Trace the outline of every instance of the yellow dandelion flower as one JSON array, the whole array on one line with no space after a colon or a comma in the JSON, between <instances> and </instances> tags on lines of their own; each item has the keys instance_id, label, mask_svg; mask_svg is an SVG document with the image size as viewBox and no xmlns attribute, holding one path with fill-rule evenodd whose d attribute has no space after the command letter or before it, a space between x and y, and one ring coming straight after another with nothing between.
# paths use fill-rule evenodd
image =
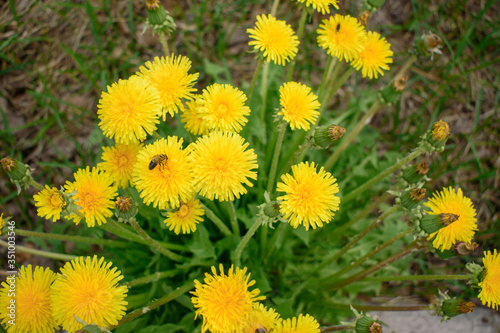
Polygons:
<instances>
[{"instance_id":1,"label":"yellow dandelion flower","mask_svg":"<svg viewBox=\"0 0 500 333\"><path fill-rule=\"evenodd\" d=\"M184 150L182 146L183 139L175 136L170 136L166 139L162 138L149 145L146 146L139 152L133 174L134 184L140 195L144 203L148 205L152 203L154 208L165 209L172 207L178 207L181 201L185 202L192 198L193 193L191 167L188 157L188 150ZM154 158L157 164L152 163Z\"/></svg>"},{"instance_id":2,"label":"yellow dandelion flower","mask_svg":"<svg viewBox=\"0 0 500 333\"><path fill-rule=\"evenodd\" d=\"M182 234L188 234L197 230L195 225L203 221L204 210L199 200L193 198L193 199L181 203L180 207L176 211L168 213L168 217L163 221L169 228L169 230L174 230L175 234L179 234L182 229Z\"/></svg>"},{"instance_id":3,"label":"yellow dandelion flower","mask_svg":"<svg viewBox=\"0 0 500 333\"><path fill-rule=\"evenodd\" d=\"M249 42L249 46L254 46L255 51L263 51L263 55L269 63L271 61L279 65L284 65L295 57L298 51L299 41L292 28L284 20L278 20L269 13L268 16L264 15L257 16L257 21L254 29L247 29L247 32L253 40Z\"/></svg>"},{"instance_id":4,"label":"yellow dandelion flower","mask_svg":"<svg viewBox=\"0 0 500 333\"><path fill-rule=\"evenodd\" d=\"M431 234L428 239L435 238L433 242L433 247L442 251L450 249L456 242L461 241L470 244L477 229L476 220L476 212L470 199L464 196L460 188L457 192L452 187L444 188L441 192L435 193L433 197L423 204L432 210L427 214L437 215L444 214L453 214L459 217L455 221L442 228L438 231Z\"/></svg>"},{"instance_id":5,"label":"yellow dandelion flower","mask_svg":"<svg viewBox=\"0 0 500 333\"><path fill-rule=\"evenodd\" d=\"M193 93L197 90L193 87L200 74L187 74L191 66L191 61L186 57L180 55L175 57L172 53L172 56L159 58L155 57L153 62L147 61L145 65L140 67L140 75L148 80L159 91L161 104L163 108L163 119L165 121L167 112L173 117L178 110L183 108L182 99L191 100L193 97Z\"/></svg>"},{"instance_id":6,"label":"yellow dandelion flower","mask_svg":"<svg viewBox=\"0 0 500 333\"><path fill-rule=\"evenodd\" d=\"M312 92L310 88L303 84L295 82L285 82L280 88L280 102L282 109L277 115L283 115L283 119L289 123L292 130L299 129L309 130L311 124L314 124L319 115L318 109L320 108L320 104L316 95Z\"/></svg>"},{"instance_id":7,"label":"yellow dandelion flower","mask_svg":"<svg viewBox=\"0 0 500 333\"><path fill-rule=\"evenodd\" d=\"M478 296L478 297L482 302L483 305L487 304L487 306L492 308L498 310L500 303L500 257L495 249L493 253L490 251L484 252L484 256L483 261L484 269L483 278L479 285L481 287L481 291Z\"/></svg>"},{"instance_id":8,"label":"yellow dandelion flower","mask_svg":"<svg viewBox=\"0 0 500 333\"><path fill-rule=\"evenodd\" d=\"M203 322L201 332L203 333L208 330L213 333L229 333L238 331L247 324L248 318L255 304L266 297L262 296L258 296L261 290L257 289L250 291L247 289L255 284L255 280L249 281L250 274L246 275L247 268L241 269L237 267L231 266L227 274L224 273L223 265L219 264L220 276L214 266L211 267L212 275L205 273L204 284L195 279L195 291L190 293L194 295L191 299L196 311L195 320L197 316L203 316Z\"/></svg>"},{"instance_id":9,"label":"yellow dandelion flower","mask_svg":"<svg viewBox=\"0 0 500 333\"><path fill-rule=\"evenodd\" d=\"M276 327L273 332L278 333L320 333L319 324L315 318L307 314L305 316L301 314L297 317L293 317L292 319L288 319L284 320L282 318Z\"/></svg>"},{"instance_id":10,"label":"yellow dandelion flower","mask_svg":"<svg viewBox=\"0 0 500 333\"><path fill-rule=\"evenodd\" d=\"M181 111L181 122L185 124L184 126L186 130L190 133L194 135L204 135L209 133L209 130L206 125L204 119L200 117L196 99L195 98L187 103L187 108Z\"/></svg>"},{"instance_id":11,"label":"yellow dandelion flower","mask_svg":"<svg viewBox=\"0 0 500 333\"><path fill-rule=\"evenodd\" d=\"M325 14L329 14L330 10L329 6L332 5L338 10L339 9L338 4L338 0L297 0L298 2L303 3L308 7L312 6L314 10L316 10L324 15Z\"/></svg>"},{"instance_id":12,"label":"yellow dandelion flower","mask_svg":"<svg viewBox=\"0 0 500 333\"><path fill-rule=\"evenodd\" d=\"M249 145L242 137L235 133L216 131L200 138L191 146L191 152L190 156L193 167L192 175L194 179L194 183L195 191L199 191L201 195L210 200L233 201L242 194L247 193L246 188L242 185L253 186L249 179L257 179L257 173L251 170L258 167L257 162L257 157L253 149L245 150Z\"/></svg>"},{"instance_id":13,"label":"yellow dandelion flower","mask_svg":"<svg viewBox=\"0 0 500 333\"><path fill-rule=\"evenodd\" d=\"M66 205L66 203L63 196L57 188L53 187L52 188L45 184L45 189L41 190L37 195L36 193L33 197L35 202L35 206L39 207L37 211L39 216L48 219L52 218L53 222L60 220L60 215L63 209Z\"/></svg>"},{"instance_id":14,"label":"yellow dandelion flower","mask_svg":"<svg viewBox=\"0 0 500 333\"><path fill-rule=\"evenodd\" d=\"M376 32L369 31L363 43L363 49L358 53L356 55L352 61L352 65L358 72L361 68L362 76L372 78L378 78L379 74L383 77L384 73L381 69L390 70L388 64L393 62L392 57L393 53L390 49L390 45L385 38L380 36L381 35Z\"/></svg>"},{"instance_id":15,"label":"yellow dandelion flower","mask_svg":"<svg viewBox=\"0 0 500 333\"><path fill-rule=\"evenodd\" d=\"M308 230L310 225L314 230L317 226L322 227L324 223L329 223L335 214L333 212L339 209L340 200L335 194L339 192L339 188L334 177L322 167L318 173L314 163L303 162L292 167L292 171L293 175L287 174L281 176L282 182L277 183L277 191L287 193L283 196L278 197L280 207L280 211L289 222L292 227L296 229L300 223Z\"/></svg>"},{"instance_id":16,"label":"yellow dandelion flower","mask_svg":"<svg viewBox=\"0 0 500 333\"><path fill-rule=\"evenodd\" d=\"M143 144L135 143L127 145L117 143L114 147L103 147L103 152L101 158L104 161L97 165L98 168L106 172L118 187L127 188L132 180L132 175L137 158L137 155Z\"/></svg>"},{"instance_id":17,"label":"yellow dandelion flower","mask_svg":"<svg viewBox=\"0 0 500 333\"><path fill-rule=\"evenodd\" d=\"M95 257L79 257L65 264L52 286L52 294L51 298L55 321L69 332L74 332L82 328L82 324L76 321L75 316L84 321L102 327L109 325L116 325L124 315L128 302L124 300L128 290L126 286L118 286L119 281L124 278L120 271L109 262L105 263L103 257L99 258Z\"/></svg>"},{"instance_id":18,"label":"yellow dandelion flower","mask_svg":"<svg viewBox=\"0 0 500 333\"><path fill-rule=\"evenodd\" d=\"M265 332L271 332L274 328L278 322L279 318L279 314L275 312L275 310L271 308L267 309L263 304L259 303L255 303L253 309L249 315L247 323L244 329L243 329L238 332L245 333L260 333L259 329Z\"/></svg>"},{"instance_id":19,"label":"yellow dandelion flower","mask_svg":"<svg viewBox=\"0 0 500 333\"><path fill-rule=\"evenodd\" d=\"M121 80L107 87L107 92L103 92L98 105L98 115L100 120L99 124L105 136L115 140L118 143L126 144L135 143L145 140L148 134L156 130L161 113L160 96L157 90L144 79L137 76L133 76L126 80Z\"/></svg>"},{"instance_id":20,"label":"yellow dandelion flower","mask_svg":"<svg viewBox=\"0 0 500 333\"><path fill-rule=\"evenodd\" d=\"M341 60L351 61L363 48L363 43L366 37L366 31L363 26L359 23L357 19L348 15L344 16L337 14L328 19L324 19L317 30L318 34L318 45L327 51L329 55L339 58Z\"/></svg>"},{"instance_id":21,"label":"yellow dandelion flower","mask_svg":"<svg viewBox=\"0 0 500 333\"><path fill-rule=\"evenodd\" d=\"M78 212L82 215L71 215L70 217L76 224L80 223L82 217L84 217L86 224L90 227L94 227L96 223L99 225L106 223L106 218L113 215L114 202L113 201L117 194L117 187L112 185L112 180L109 175L94 167L90 170L88 165L86 169L79 169L74 175L75 181L66 183L65 187L67 193L76 192L73 196L76 204L81 208Z\"/></svg>"},{"instance_id":22,"label":"yellow dandelion flower","mask_svg":"<svg viewBox=\"0 0 500 333\"><path fill-rule=\"evenodd\" d=\"M198 116L202 118L205 126L210 130L216 130L236 132L240 132L244 126L248 121L246 117L250 114L250 108L244 104L248 97L240 90L227 84L222 85L215 83L205 89L200 97L197 101Z\"/></svg>"},{"instance_id":23,"label":"yellow dandelion flower","mask_svg":"<svg viewBox=\"0 0 500 333\"><path fill-rule=\"evenodd\" d=\"M3 213L1 214L0 215L0 236L2 233L2 229L5 223L5 221L3 217Z\"/></svg>"},{"instance_id":24,"label":"yellow dandelion flower","mask_svg":"<svg viewBox=\"0 0 500 333\"><path fill-rule=\"evenodd\" d=\"M2 323L6 325L7 333L53 333L57 326L54 318L50 300L51 291L50 287L56 276L49 268L35 267L34 272L31 265L21 267L18 274L14 279L7 278L7 282L2 282L0 290L0 318L3 318Z\"/></svg>"}]
</instances>

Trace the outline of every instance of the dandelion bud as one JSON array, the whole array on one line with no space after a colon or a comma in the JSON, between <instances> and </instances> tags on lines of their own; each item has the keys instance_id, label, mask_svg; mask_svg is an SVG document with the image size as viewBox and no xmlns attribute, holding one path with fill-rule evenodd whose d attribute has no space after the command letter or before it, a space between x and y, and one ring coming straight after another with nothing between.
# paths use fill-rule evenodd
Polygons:
<instances>
[{"instance_id":1,"label":"dandelion bud","mask_svg":"<svg viewBox=\"0 0 500 333\"><path fill-rule=\"evenodd\" d=\"M16 161L13 159L9 157L5 157L0 160L0 163L5 171L8 172L12 171L16 164Z\"/></svg>"},{"instance_id":2,"label":"dandelion bud","mask_svg":"<svg viewBox=\"0 0 500 333\"><path fill-rule=\"evenodd\" d=\"M14 185L15 184L19 195L22 189L26 189L30 187L34 181L31 174L31 168L27 165L17 160L13 159L9 157L5 157L0 160L0 163Z\"/></svg>"},{"instance_id":3,"label":"dandelion bud","mask_svg":"<svg viewBox=\"0 0 500 333\"><path fill-rule=\"evenodd\" d=\"M346 129L340 126L336 125L330 125L328 126L321 126L316 128L313 136L315 145L322 148L328 148L332 144L340 139L346 133Z\"/></svg>"},{"instance_id":4,"label":"dandelion bud","mask_svg":"<svg viewBox=\"0 0 500 333\"><path fill-rule=\"evenodd\" d=\"M402 178L408 182L410 184L415 184L422 180L423 176L424 176L428 173L429 169L428 165L425 161L421 161L420 163L416 165L412 165L402 171Z\"/></svg>"},{"instance_id":5,"label":"dandelion bud","mask_svg":"<svg viewBox=\"0 0 500 333\"><path fill-rule=\"evenodd\" d=\"M478 248L478 244L476 243L468 244L464 242L457 242L454 246L453 250L457 255L461 255L462 256L470 254L470 253Z\"/></svg>"},{"instance_id":6,"label":"dandelion bud","mask_svg":"<svg viewBox=\"0 0 500 333\"><path fill-rule=\"evenodd\" d=\"M355 332L358 333L382 333L382 328L381 324L372 318L367 316L363 316L356 320Z\"/></svg>"},{"instance_id":7,"label":"dandelion bud","mask_svg":"<svg viewBox=\"0 0 500 333\"><path fill-rule=\"evenodd\" d=\"M445 122L441 120L433 124L432 131L432 139L435 141L444 141L448 138L450 134L450 130L449 125Z\"/></svg>"},{"instance_id":8,"label":"dandelion bud","mask_svg":"<svg viewBox=\"0 0 500 333\"><path fill-rule=\"evenodd\" d=\"M367 25L370 13L369 11L364 11L358 18L359 23L364 26L366 27Z\"/></svg>"},{"instance_id":9,"label":"dandelion bud","mask_svg":"<svg viewBox=\"0 0 500 333\"><path fill-rule=\"evenodd\" d=\"M279 206L278 202L274 201L270 202L269 202L264 206L264 210L263 210L265 215L271 218L274 218L280 215Z\"/></svg>"},{"instance_id":10,"label":"dandelion bud","mask_svg":"<svg viewBox=\"0 0 500 333\"><path fill-rule=\"evenodd\" d=\"M428 165L427 162L423 161L421 161L415 168L416 172L421 175L426 175L429 171L430 170Z\"/></svg>"},{"instance_id":11,"label":"dandelion bud","mask_svg":"<svg viewBox=\"0 0 500 333\"><path fill-rule=\"evenodd\" d=\"M416 208L421 200L425 198L426 189L424 188L415 188L410 190L406 190L401 196L401 203L403 207L410 210Z\"/></svg>"},{"instance_id":12,"label":"dandelion bud","mask_svg":"<svg viewBox=\"0 0 500 333\"><path fill-rule=\"evenodd\" d=\"M147 15L148 15L145 27L146 30L148 25L152 27L152 34L163 34L168 36L175 30L176 26L174 20L164 8L161 4L159 0L146 0Z\"/></svg>"},{"instance_id":13,"label":"dandelion bud","mask_svg":"<svg viewBox=\"0 0 500 333\"><path fill-rule=\"evenodd\" d=\"M459 299L448 299L443 301L442 308L441 308L443 316L448 319L465 313L472 312L475 306L475 304L471 302L467 302L463 300Z\"/></svg>"},{"instance_id":14,"label":"dandelion bud","mask_svg":"<svg viewBox=\"0 0 500 333\"><path fill-rule=\"evenodd\" d=\"M398 91L403 91L405 87L407 79L408 79L409 75L407 74L406 74L394 82L394 89Z\"/></svg>"},{"instance_id":15,"label":"dandelion bud","mask_svg":"<svg viewBox=\"0 0 500 333\"><path fill-rule=\"evenodd\" d=\"M425 214L420 220L420 228L428 234L433 234L433 233L438 231L442 228L444 227L444 226L440 219L439 215L429 214Z\"/></svg>"},{"instance_id":16,"label":"dandelion bud","mask_svg":"<svg viewBox=\"0 0 500 333\"><path fill-rule=\"evenodd\" d=\"M127 221L135 217L138 211L137 205L135 205L135 204L131 198L126 196L121 196L116 199L115 204L115 215L118 219L119 222L122 222Z\"/></svg>"}]
</instances>

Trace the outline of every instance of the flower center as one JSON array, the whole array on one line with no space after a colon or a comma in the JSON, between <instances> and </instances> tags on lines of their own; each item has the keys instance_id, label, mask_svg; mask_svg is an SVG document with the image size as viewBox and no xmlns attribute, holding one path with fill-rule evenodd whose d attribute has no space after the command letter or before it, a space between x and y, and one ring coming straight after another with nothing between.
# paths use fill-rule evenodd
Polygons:
<instances>
[{"instance_id":1,"label":"flower center","mask_svg":"<svg viewBox=\"0 0 500 333\"><path fill-rule=\"evenodd\" d=\"M52 207L57 208L61 207L63 204L63 200L60 194L56 193L58 194L55 194L51 195L50 199L50 203Z\"/></svg>"},{"instance_id":2,"label":"flower center","mask_svg":"<svg viewBox=\"0 0 500 333\"><path fill-rule=\"evenodd\" d=\"M188 205L183 203L180 207L178 211L177 210L177 214L180 218L184 218L188 216L190 210Z\"/></svg>"},{"instance_id":3,"label":"flower center","mask_svg":"<svg viewBox=\"0 0 500 333\"><path fill-rule=\"evenodd\" d=\"M119 168L122 168L128 165L128 157L124 155L120 155L117 161L117 164Z\"/></svg>"},{"instance_id":4,"label":"flower center","mask_svg":"<svg viewBox=\"0 0 500 333\"><path fill-rule=\"evenodd\" d=\"M219 117L222 117L226 115L228 111L228 106L226 104L222 103L218 105L217 108L216 112Z\"/></svg>"}]
</instances>

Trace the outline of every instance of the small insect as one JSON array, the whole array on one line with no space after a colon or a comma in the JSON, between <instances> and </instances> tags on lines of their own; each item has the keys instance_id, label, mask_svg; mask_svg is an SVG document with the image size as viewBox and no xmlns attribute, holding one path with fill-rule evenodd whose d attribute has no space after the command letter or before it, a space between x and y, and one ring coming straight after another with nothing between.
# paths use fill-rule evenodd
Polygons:
<instances>
[{"instance_id":1,"label":"small insect","mask_svg":"<svg viewBox=\"0 0 500 333\"><path fill-rule=\"evenodd\" d=\"M149 164L149 170L153 170L156 166L160 165L160 172L164 168L168 160L168 157L164 154L160 154L153 156Z\"/></svg>"},{"instance_id":2,"label":"small insect","mask_svg":"<svg viewBox=\"0 0 500 333\"><path fill-rule=\"evenodd\" d=\"M269 331L267 329L263 328L257 328L255 331L255 333L269 333Z\"/></svg>"},{"instance_id":3,"label":"small insect","mask_svg":"<svg viewBox=\"0 0 500 333\"><path fill-rule=\"evenodd\" d=\"M336 32L338 33L340 30L341 25L339 22L336 27Z\"/></svg>"}]
</instances>

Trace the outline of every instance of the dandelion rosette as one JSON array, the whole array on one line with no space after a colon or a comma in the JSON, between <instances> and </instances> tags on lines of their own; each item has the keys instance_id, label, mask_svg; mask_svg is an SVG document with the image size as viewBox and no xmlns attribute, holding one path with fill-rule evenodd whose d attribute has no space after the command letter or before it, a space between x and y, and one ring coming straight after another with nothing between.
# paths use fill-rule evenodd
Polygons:
<instances>
[{"instance_id":1,"label":"dandelion rosette","mask_svg":"<svg viewBox=\"0 0 500 333\"><path fill-rule=\"evenodd\" d=\"M231 266L226 276L224 272L223 265L219 264L220 276L217 272L216 266L211 267L212 275L205 273L204 283L194 280L195 290L191 299L193 304L196 309L196 316L203 316L203 322L201 332L203 333L208 330L213 333L221 333L238 332L247 325L248 319L254 307L258 301L265 299L264 295L259 297L260 289L248 290L255 284L254 280L250 281L250 274L246 275L247 268L242 269Z\"/></svg>"},{"instance_id":2,"label":"dandelion rosette","mask_svg":"<svg viewBox=\"0 0 500 333\"><path fill-rule=\"evenodd\" d=\"M76 192L73 196L76 204L80 207L79 214L73 214L69 217L78 225L83 217L86 223L90 227L94 227L96 223L99 225L106 223L106 218L113 216L112 210L114 207L114 199L117 194L117 187L112 185L113 181L108 174L94 167L90 170L88 165L86 169L80 169L74 174L75 182L66 182L65 188L67 193L71 193Z\"/></svg>"},{"instance_id":3,"label":"dandelion rosette","mask_svg":"<svg viewBox=\"0 0 500 333\"><path fill-rule=\"evenodd\" d=\"M270 14L266 15L261 15L257 16L257 21L254 29L247 29L247 32L252 40L249 42L249 46L253 46L256 51L262 51L264 57L268 62L272 61L279 65L284 65L295 57L298 51L299 41L292 28L284 20L278 20Z\"/></svg>"},{"instance_id":4,"label":"dandelion rosette","mask_svg":"<svg viewBox=\"0 0 500 333\"><path fill-rule=\"evenodd\" d=\"M303 3L308 7L311 7L324 15L325 14L329 14L330 10L329 6L332 5L338 10L339 9L338 4L338 0L297 0L298 2Z\"/></svg>"},{"instance_id":5,"label":"dandelion rosette","mask_svg":"<svg viewBox=\"0 0 500 333\"><path fill-rule=\"evenodd\" d=\"M380 36L380 34L371 31L367 33L367 37L362 44L363 48L354 58L352 61L352 65L356 70L361 71L363 77L368 77L371 79L377 79L379 75L384 76L382 69L389 70L388 64L393 62L392 57L393 53L390 49L390 45L385 38Z\"/></svg>"},{"instance_id":6,"label":"dandelion rosette","mask_svg":"<svg viewBox=\"0 0 500 333\"><path fill-rule=\"evenodd\" d=\"M259 332L258 329L265 330L266 332L270 332L274 329L278 322L280 316L274 309L265 307L262 303L254 303L254 306L248 318L248 322L246 326L241 330L237 332L244 333L252 333Z\"/></svg>"},{"instance_id":7,"label":"dandelion rosette","mask_svg":"<svg viewBox=\"0 0 500 333\"><path fill-rule=\"evenodd\" d=\"M423 204L432 210L427 213L432 215L449 214L453 214L458 217L455 221L442 228L438 231L431 234L428 239L435 238L432 244L434 248L439 249L442 251L450 249L456 242L461 241L470 244L477 229L476 211L473 206L472 202L469 198L464 196L461 188L456 192L452 187L444 188L441 192L434 193L434 196L428 200L429 201Z\"/></svg>"},{"instance_id":8,"label":"dandelion rosette","mask_svg":"<svg viewBox=\"0 0 500 333\"><path fill-rule=\"evenodd\" d=\"M329 55L336 57L340 60L350 61L356 57L356 54L360 52L363 48L363 43L366 37L366 31L363 26L359 23L357 19L348 15L344 16L337 14L328 19L324 19L317 30L318 36L318 45L327 51Z\"/></svg>"},{"instance_id":9,"label":"dandelion rosette","mask_svg":"<svg viewBox=\"0 0 500 333\"><path fill-rule=\"evenodd\" d=\"M493 253L490 251L484 251L483 263L484 267L483 277L482 281L478 284L481 289L481 291L478 296L478 297L482 302L483 305L487 304L487 306L492 308L498 310L500 303L500 257L495 248Z\"/></svg>"},{"instance_id":10,"label":"dandelion rosette","mask_svg":"<svg viewBox=\"0 0 500 333\"><path fill-rule=\"evenodd\" d=\"M292 130L299 129L309 130L311 124L315 122L319 115L318 109L320 108L320 104L316 95L312 93L310 88L303 84L295 82L286 82L280 88L280 102L282 109L278 113L278 115L282 115L284 120L289 123Z\"/></svg>"},{"instance_id":11,"label":"dandelion rosette","mask_svg":"<svg viewBox=\"0 0 500 333\"><path fill-rule=\"evenodd\" d=\"M135 143L127 145L117 143L114 147L103 147L103 152L101 158L103 161L96 166L100 169L104 170L118 187L124 188L128 187L132 180L132 175L137 158L137 155L143 144Z\"/></svg>"},{"instance_id":12,"label":"dandelion rosette","mask_svg":"<svg viewBox=\"0 0 500 333\"><path fill-rule=\"evenodd\" d=\"M219 84L215 83L205 89L197 100L197 115L203 119L203 125L210 130L216 130L236 132L240 132L244 126L248 121L246 117L250 114L250 108L244 104L248 97L240 90L228 84Z\"/></svg>"},{"instance_id":13,"label":"dandelion rosette","mask_svg":"<svg viewBox=\"0 0 500 333\"><path fill-rule=\"evenodd\" d=\"M233 133L216 131L200 138L196 142L190 146L191 150L190 158L192 162L194 183L195 191L199 191L199 194L210 200L233 201L242 194L247 193L246 188L242 185L253 186L249 179L257 179L257 173L252 170L258 167L256 160L257 156L253 149L246 150L249 145L240 135Z\"/></svg>"},{"instance_id":14,"label":"dandelion rosette","mask_svg":"<svg viewBox=\"0 0 500 333\"><path fill-rule=\"evenodd\" d=\"M282 318L276 326L273 332L280 333L320 333L319 324L315 318L307 314L305 316L301 314L297 317L292 317L294 318L283 320Z\"/></svg>"},{"instance_id":15,"label":"dandelion rosette","mask_svg":"<svg viewBox=\"0 0 500 333\"><path fill-rule=\"evenodd\" d=\"M182 146L183 139L175 136L170 136L166 138L161 138L153 143L146 146L139 152L133 175L134 184L145 204L149 205L152 203L154 208L165 209L172 207L178 207L182 201L185 202L193 197L193 192L191 166L188 156L188 150L184 150ZM150 168L151 162L154 158L158 159L159 155L164 157L154 168Z\"/></svg>"},{"instance_id":16,"label":"dandelion rosette","mask_svg":"<svg viewBox=\"0 0 500 333\"><path fill-rule=\"evenodd\" d=\"M127 144L140 142L146 139L147 135L156 130L161 113L160 96L157 90L146 80L135 75L126 80L121 80L107 87L107 92L103 92L98 104L98 115L100 120L99 124L105 136L115 140L118 143Z\"/></svg>"},{"instance_id":17,"label":"dandelion rosette","mask_svg":"<svg viewBox=\"0 0 500 333\"><path fill-rule=\"evenodd\" d=\"M75 332L84 326L76 321L75 316L84 321L102 327L109 325L116 325L120 319L124 316L128 302L124 300L128 291L127 286L118 286L119 281L123 279L120 271L109 262L105 262L103 257L99 258L95 257L79 257L65 264L52 286L52 293L51 300L56 322L69 332Z\"/></svg>"},{"instance_id":18,"label":"dandelion rosette","mask_svg":"<svg viewBox=\"0 0 500 333\"><path fill-rule=\"evenodd\" d=\"M187 103L187 107L181 113L181 122L185 124L184 126L186 130L190 133L194 135L204 135L209 133L209 130L206 125L204 119L200 117L199 110L197 107L197 98L195 98Z\"/></svg>"},{"instance_id":19,"label":"dandelion rosette","mask_svg":"<svg viewBox=\"0 0 500 333\"><path fill-rule=\"evenodd\" d=\"M283 214L285 219L289 219L289 223L293 228L297 228L299 224L303 224L307 231L311 225L314 230L317 226L322 227L324 223L329 223L339 208L340 200L335 194L339 192L339 188L335 178L328 172L326 172L322 166L318 173L317 168L314 163L303 162L299 164L292 166L292 171L293 175L287 174L281 176L281 181L277 185L277 191L286 193L278 198L280 209L280 213Z\"/></svg>"},{"instance_id":20,"label":"dandelion rosette","mask_svg":"<svg viewBox=\"0 0 500 333\"><path fill-rule=\"evenodd\" d=\"M51 293L50 287L56 277L55 273L48 268L37 267L33 270L31 265L21 267L14 281L8 282L2 282L0 290L0 318L3 318L2 323L6 325L7 333L53 333L57 326L53 314L50 297ZM12 312L8 308L11 304L15 304L15 325L10 324L11 317L7 316ZM13 286L14 293L11 289L11 283Z\"/></svg>"},{"instance_id":21,"label":"dandelion rosette","mask_svg":"<svg viewBox=\"0 0 500 333\"><path fill-rule=\"evenodd\" d=\"M137 74L148 80L158 91L160 95L160 102L163 109L163 120L165 120L167 112L173 117L176 112L183 109L182 99L190 100L193 99L193 94L197 90L193 87L200 73L188 74L188 72L191 67L191 61L186 57L180 55L176 56L173 55L168 57L154 58L153 62L149 61L139 68L140 72Z\"/></svg>"},{"instance_id":22,"label":"dandelion rosette","mask_svg":"<svg viewBox=\"0 0 500 333\"><path fill-rule=\"evenodd\" d=\"M200 201L194 198L192 199L181 203L179 208L173 212L169 212L167 218L164 222L170 230L174 230L174 233L178 235L182 231L183 234L188 234L192 232L196 231L197 224L203 221L204 210Z\"/></svg>"},{"instance_id":23,"label":"dandelion rosette","mask_svg":"<svg viewBox=\"0 0 500 333\"><path fill-rule=\"evenodd\" d=\"M38 216L43 217L47 219L52 219L54 223L59 220L61 213L64 208L66 204L63 196L57 188L45 185L45 189L41 190L37 195L36 193L33 197L35 202L35 206L40 208L37 209Z\"/></svg>"}]
</instances>

